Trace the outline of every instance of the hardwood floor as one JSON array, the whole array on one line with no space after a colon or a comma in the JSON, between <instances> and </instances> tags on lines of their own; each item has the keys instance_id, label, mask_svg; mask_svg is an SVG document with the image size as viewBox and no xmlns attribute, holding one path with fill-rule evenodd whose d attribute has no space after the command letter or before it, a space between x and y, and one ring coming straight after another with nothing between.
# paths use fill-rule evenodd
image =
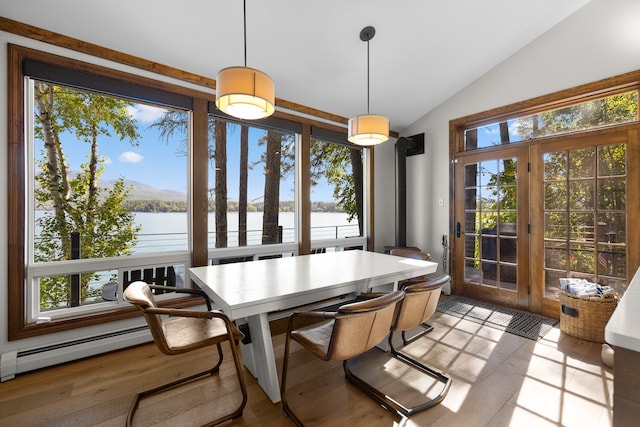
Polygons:
<instances>
[{"instance_id":1,"label":"hardwood floor","mask_svg":"<svg viewBox=\"0 0 640 427\"><path fill-rule=\"evenodd\" d=\"M430 321L435 327L434 331L404 349L407 353L453 378L452 389L441 404L411 417L408 426L582 426L606 427L612 424L613 373L600 362L600 344L583 341L563 334L556 327L543 339L536 342L436 312ZM165 356L149 344L18 376L0 385L0 426L123 426L134 393L205 368L214 361L213 351L204 350L181 356ZM397 420L345 380L340 362L322 362L296 345L291 360L287 394L291 407L308 426L393 426ZM133 425L183 426L199 425L239 400L231 357L226 357L221 374L142 401ZM291 420L282 415L280 406L269 401L251 376L247 374L249 401L241 418L225 424L231 426L292 426ZM427 394L431 391L427 380L418 381L401 365L383 360L386 354L379 352L371 355L373 362L385 363L385 368L369 369L372 375L398 392L407 388ZM279 371L284 347L284 338L282 334L273 337Z\"/></svg>"}]
</instances>

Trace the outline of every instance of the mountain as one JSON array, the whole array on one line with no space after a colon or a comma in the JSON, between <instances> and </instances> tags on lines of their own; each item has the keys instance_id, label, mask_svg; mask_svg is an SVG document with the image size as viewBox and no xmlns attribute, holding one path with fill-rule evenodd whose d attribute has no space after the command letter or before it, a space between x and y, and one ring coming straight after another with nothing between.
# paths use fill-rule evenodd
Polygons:
<instances>
[{"instance_id":1,"label":"mountain","mask_svg":"<svg viewBox=\"0 0 640 427\"><path fill-rule=\"evenodd\" d=\"M159 189L150 185L130 180L125 179L124 184L125 188L132 186L133 188L129 197L130 200L150 200L173 201L181 201L186 202L187 198L186 193L173 190L163 189ZM114 180L101 180L99 184L101 188L112 189L116 181Z\"/></svg>"}]
</instances>

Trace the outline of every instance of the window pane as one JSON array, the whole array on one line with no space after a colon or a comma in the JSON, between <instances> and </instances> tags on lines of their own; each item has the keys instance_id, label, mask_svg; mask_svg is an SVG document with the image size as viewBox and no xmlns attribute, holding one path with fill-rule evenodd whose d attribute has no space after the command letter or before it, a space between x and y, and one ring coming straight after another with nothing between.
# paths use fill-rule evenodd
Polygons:
<instances>
[{"instance_id":1,"label":"window pane","mask_svg":"<svg viewBox=\"0 0 640 427\"><path fill-rule=\"evenodd\" d=\"M632 91L623 93L547 111L529 116L519 117L502 122L489 124L465 131L465 151L518 142L540 137L595 128L617 124L637 121L638 91Z\"/></svg>"},{"instance_id":2,"label":"window pane","mask_svg":"<svg viewBox=\"0 0 640 427\"><path fill-rule=\"evenodd\" d=\"M551 153L544 153L544 180L547 181L558 180L562 180L566 179L567 175L567 154L564 152L555 152Z\"/></svg>"},{"instance_id":3,"label":"window pane","mask_svg":"<svg viewBox=\"0 0 640 427\"><path fill-rule=\"evenodd\" d=\"M618 144L598 147L598 176L602 177L611 176L622 176L626 174L626 144Z\"/></svg>"},{"instance_id":4,"label":"window pane","mask_svg":"<svg viewBox=\"0 0 640 427\"><path fill-rule=\"evenodd\" d=\"M311 240L335 239L362 236L364 203L363 196L363 161L361 149L311 138L311 147Z\"/></svg>"},{"instance_id":5,"label":"window pane","mask_svg":"<svg viewBox=\"0 0 640 427\"><path fill-rule=\"evenodd\" d=\"M93 92L32 80L34 114L32 198L30 203L33 226L27 228L33 232L32 258L35 263L64 261L78 259L110 258L145 253L187 250L187 153L186 142L188 113L130 101ZM47 309L90 304L99 301L103 286L114 279L104 273L85 272L76 275L44 277L39 280L40 308ZM168 117L181 124L168 132L158 124Z\"/></svg>"},{"instance_id":6,"label":"window pane","mask_svg":"<svg viewBox=\"0 0 640 427\"><path fill-rule=\"evenodd\" d=\"M588 178L593 178L595 174L595 147L588 147L588 148L572 150L569 153L569 179Z\"/></svg>"},{"instance_id":7,"label":"window pane","mask_svg":"<svg viewBox=\"0 0 640 427\"><path fill-rule=\"evenodd\" d=\"M209 174L210 211L208 220L209 238L209 248L221 248L290 242L295 242L295 199L294 184L295 134L291 133L252 127L221 119L210 117L209 122L210 165Z\"/></svg>"},{"instance_id":8,"label":"window pane","mask_svg":"<svg viewBox=\"0 0 640 427\"><path fill-rule=\"evenodd\" d=\"M110 287L106 284L112 283L116 286L112 294L115 300L117 288L117 271L103 271L88 274L66 275L68 276L61 275L44 277L37 281L40 292L40 311L44 312L59 309L94 304L107 301L103 296L103 289Z\"/></svg>"}]
</instances>

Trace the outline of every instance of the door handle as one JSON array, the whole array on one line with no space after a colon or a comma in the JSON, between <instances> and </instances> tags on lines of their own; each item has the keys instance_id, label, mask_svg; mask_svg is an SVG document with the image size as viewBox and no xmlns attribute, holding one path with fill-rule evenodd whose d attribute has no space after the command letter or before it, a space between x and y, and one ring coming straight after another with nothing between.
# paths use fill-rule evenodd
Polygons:
<instances>
[{"instance_id":1,"label":"door handle","mask_svg":"<svg viewBox=\"0 0 640 427\"><path fill-rule=\"evenodd\" d=\"M459 221L456 224L456 237L458 237L459 238L461 234L461 225Z\"/></svg>"}]
</instances>

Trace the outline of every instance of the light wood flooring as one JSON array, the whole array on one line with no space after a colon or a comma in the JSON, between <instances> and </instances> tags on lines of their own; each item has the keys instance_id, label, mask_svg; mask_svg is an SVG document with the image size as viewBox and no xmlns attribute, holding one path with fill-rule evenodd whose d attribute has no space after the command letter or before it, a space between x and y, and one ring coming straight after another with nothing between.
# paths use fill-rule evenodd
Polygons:
<instances>
[{"instance_id":1,"label":"light wood flooring","mask_svg":"<svg viewBox=\"0 0 640 427\"><path fill-rule=\"evenodd\" d=\"M436 312L430 321L435 327L434 331L406 347L406 352L453 378L452 389L441 404L411 417L407 426L558 426L603 427L612 425L613 373L601 365L599 344L579 340L561 333L557 327L537 342ZM214 359L212 351L201 350L180 356L165 356L149 344L18 376L14 379L0 384L0 426L123 426L134 393L205 368ZM322 362L294 344L287 396L292 407L307 426L394 426L397 420L345 380L341 362ZM237 401L237 389L231 357L226 357L220 375L161 395L149 397L142 402L133 425L185 426L200 425ZM292 426L291 420L282 415L280 406L269 401L248 373L249 401L241 418L225 424L229 426ZM387 365L369 369L373 376L391 375L397 384L427 393L421 383L412 383L412 376L397 367ZM273 337L279 371L282 363L284 335Z\"/></svg>"}]
</instances>

